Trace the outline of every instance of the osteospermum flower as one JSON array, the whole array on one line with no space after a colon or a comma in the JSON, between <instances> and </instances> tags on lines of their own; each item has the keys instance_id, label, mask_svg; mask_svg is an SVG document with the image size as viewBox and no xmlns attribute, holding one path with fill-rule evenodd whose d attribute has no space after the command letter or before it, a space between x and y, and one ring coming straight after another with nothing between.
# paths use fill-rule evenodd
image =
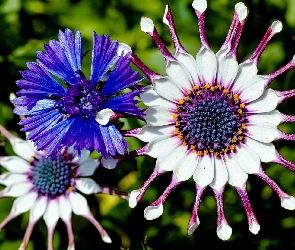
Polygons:
<instances>
[{"instance_id":1,"label":"osteospermum flower","mask_svg":"<svg viewBox=\"0 0 295 250\"><path fill-rule=\"evenodd\" d=\"M163 20L168 27L174 44L175 51L174 56L169 52L160 38L151 18L143 17L141 21L141 29L152 37L166 60L166 71L169 76L163 76L151 71L133 52L132 60L147 76L153 85L146 87L141 96L142 101L149 107L146 111L146 126L126 132L126 135L135 137L149 143L142 148L128 154L123 159L111 158L102 161L104 166L111 168L125 159L140 155L148 155L157 159L154 171L140 189L131 192L129 203L132 208L140 201L151 182L157 177L168 171L173 171L171 182L162 195L143 211L146 219L151 220L160 216L163 212L163 205L170 192L180 184L193 176L196 186L196 198L188 228L188 234L192 234L199 224L198 211L203 193L208 186L212 188L216 199L218 216L217 225L217 234L223 241L230 237L232 230L225 217L223 206L223 193L227 182L235 188L241 199L248 219L249 229L254 234L258 233L260 227L252 209L246 190L246 184L249 173L258 176L270 186L277 194L283 207L287 209L295 209L295 199L281 190L276 183L267 176L261 166L261 162L271 162L278 163L293 171L295 166L280 155L276 150L272 142L276 140L294 140L295 135L287 134L277 128L278 124L295 121L294 116L285 115L276 110L277 105L283 101L295 95L295 91L278 91L267 88L274 78L295 66L295 56L287 65L268 75L257 75L257 69L258 59L272 37L282 29L282 24L278 21L273 22L251 56L239 65L237 61L237 47L247 14L247 9L243 3L236 4L232 23L224 43L215 55L211 49L206 36L204 25L207 2L203 0L195 0L192 5L196 13L198 20L201 43L200 49L195 59L187 52L178 39L171 11L167 4Z\"/></svg>"},{"instance_id":2,"label":"osteospermum flower","mask_svg":"<svg viewBox=\"0 0 295 250\"><path fill-rule=\"evenodd\" d=\"M34 142L38 150L46 150L47 156L56 157L62 148L73 146L75 150L80 151L85 148L91 151L96 150L106 157L107 155L124 154L124 150L128 149L128 145L112 121L124 116L141 116L141 109L136 106L137 102L134 98L141 92L135 85L143 79L138 76L138 72L133 72L130 66L130 47L125 44L120 44L115 40L111 42L109 36L93 34L93 47L90 79L87 79L82 71L83 47L80 31L76 31L75 36L68 28L64 32L59 31L59 41L51 40L48 45L44 46L45 52L37 51L37 62L27 63L29 69L21 72L23 79L16 81L17 85L22 89L16 94L20 97L12 101L16 106L13 113L28 116L19 123L24 126L23 131L30 132L28 138ZM120 95L120 92L128 88L133 88L133 90ZM58 82L56 78L60 79L62 83Z\"/></svg>"},{"instance_id":3,"label":"osteospermum flower","mask_svg":"<svg viewBox=\"0 0 295 250\"><path fill-rule=\"evenodd\" d=\"M0 132L9 139L14 150L18 156L0 156L0 165L9 170L0 176L0 184L7 186L0 193L0 197L16 197L9 215L0 223L0 230L12 219L25 212L30 211L29 223L22 243L19 249L25 249L29 241L33 228L42 215L48 229L48 249L53 249L52 245L54 229L59 219L62 219L66 226L68 234L68 249L71 250L75 249L74 242L74 237L71 224L71 218L72 212L82 216L89 220L97 229L105 242L110 243L111 240L107 233L91 213L86 200L80 193L88 194L97 193L111 194L127 199L128 197L125 193L105 187L100 186L90 178L84 178L82 177L92 175L99 165L99 161L89 157L89 151L83 150L80 159L77 155L71 148L64 148L54 161L45 157L45 152L35 150L32 143L15 137L0 125Z\"/></svg>"}]
</instances>

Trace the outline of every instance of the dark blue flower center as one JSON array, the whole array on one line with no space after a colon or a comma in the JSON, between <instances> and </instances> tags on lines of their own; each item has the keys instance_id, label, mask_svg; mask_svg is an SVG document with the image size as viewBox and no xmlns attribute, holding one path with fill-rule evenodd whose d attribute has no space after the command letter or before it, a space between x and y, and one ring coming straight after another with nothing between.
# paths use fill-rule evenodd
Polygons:
<instances>
[{"instance_id":1,"label":"dark blue flower center","mask_svg":"<svg viewBox=\"0 0 295 250\"><path fill-rule=\"evenodd\" d=\"M73 176L72 167L65 161L63 156L59 156L56 160L52 160L49 158L35 159L33 163L32 172L32 181L36 190L39 194L47 196L53 198L60 195L64 194L71 186L71 179Z\"/></svg>"},{"instance_id":2,"label":"dark blue flower center","mask_svg":"<svg viewBox=\"0 0 295 250\"><path fill-rule=\"evenodd\" d=\"M212 153L216 155L223 154L235 150L237 144L243 140L246 127L246 118L244 112L245 104L241 103L237 94L230 93L228 89L223 89L219 86L221 85L211 86L207 84L199 88L196 85L192 91L188 91L188 95L183 99L180 100L177 109L177 114L173 115L176 120L176 127L175 131L178 136L183 142L182 144L197 152L200 156L204 154Z\"/></svg>"},{"instance_id":3,"label":"dark blue flower center","mask_svg":"<svg viewBox=\"0 0 295 250\"><path fill-rule=\"evenodd\" d=\"M96 116L99 110L99 104L102 102L103 98L98 90L90 85L86 78L81 78L80 82L74 85L70 85L66 90L66 94L61 105L63 111L68 115L82 114L86 117L91 116Z\"/></svg>"}]
</instances>

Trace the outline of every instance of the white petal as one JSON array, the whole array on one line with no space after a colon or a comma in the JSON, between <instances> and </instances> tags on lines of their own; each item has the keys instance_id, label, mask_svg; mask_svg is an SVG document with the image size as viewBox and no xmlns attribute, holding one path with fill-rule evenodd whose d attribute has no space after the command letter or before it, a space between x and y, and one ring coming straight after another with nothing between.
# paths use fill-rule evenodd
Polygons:
<instances>
[{"instance_id":1,"label":"white petal","mask_svg":"<svg viewBox=\"0 0 295 250\"><path fill-rule=\"evenodd\" d=\"M223 87L228 89L231 85L235 78L239 69L239 66L234 56L227 56L222 59L218 69L217 80L217 82L223 86Z\"/></svg>"},{"instance_id":2,"label":"white petal","mask_svg":"<svg viewBox=\"0 0 295 250\"><path fill-rule=\"evenodd\" d=\"M147 106L161 106L165 107L169 109L175 109L175 107L176 107L174 103L169 101L158 95L156 91L154 90L152 86L147 86L143 89L145 90L140 94L140 97L143 103Z\"/></svg>"},{"instance_id":3,"label":"white petal","mask_svg":"<svg viewBox=\"0 0 295 250\"><path fill-rule=\"evenodd\" d=\"M167 124L175 123L175 121L173 118L173 113L171 112L166 108L161 106L152 106L147 109L145 113L146 114L145 118L147 123L147 125L156 126L169 125Z\"/></svg>"},{"instance_id":4,"label":"white petal","mask_svg":"<svg viewBox=\"0 0 295 250\"><path fill-rule=\"evenodd\" d=\"M89 215L90 211L88 206L87 201L81 194L74 192L70 192L69 197L70 202L72 207L73 212L78 215L86 216Z\"/></svg>"},{"instance_id":5,"label":"white petal","mask_svg":"<svg viewBox=\"0 0 295 250\"><path fill-rule=\"evenodd\" d=\"M157 94L170 101L178 104L179 100L180 100L185 97L183 93L170 78L166 77L161 77L163 78L155 79L154 82L154 89L157 93Z\"/></svg>"},{"instance_id":6,"label":"white petal","mask_svg":"<svg viewBox=\"0 0 295 250\"><path fill-rule=\"evenodd\" d=\"M262 113L255 114L249 115L247 116L248 122L248 123L252 124L269 123L270 123L276 126L279 125L283 118L280 112L276 110L274 110L274 111Z\"/></svg>"},{"instance_id":7,"label":"white petal","mask_svg":"<svg viewBox=\"0 0 295 250\"><path fill-rule=\"evenodd\" d=\"M178 137L174 136L175 137L169 137L171 136L164 138L160 138L159 140L151 142L148 147L147 151L148 155L154 158L156 158L168 151L170 151L171 148L174 148L180 146L181 143Z\"/></svg>"},{"instance_id":8,"label":"white petal","mask_svg":"<svg viewBox=\"0 0 295 250\"><path fill-rule=\"evenodd\" d=\"M129 200L129 206L130 208L134 208L137 204L137 199L136 201L137 196L141 193L140 190L134 190L130 193Z\"/></svg>"},{"instance_id":9,"label":"white petal","mask_svg":"<svg viewBox=\"0 0 295 250\"><path fill-rule=\"evenodd\" d=\"M230 154L226 156L228 157L224 157L226 166L228 171L229 180L228 181L230 185L237 187L242 188L245 183L246 183L248 176L241 168L234 158L233 158L231 154ZM232 154L234 154L233 152Z\"/></svg>"},{"instance_id":10,"label":"white petal","mask_svg":"<svg viewBox=\"0 0 295 250\"><path fill-rule=\"evenodd\" d=\"M36 221L40 219L43 214L45 213L47 206L48 199L44 196L42 196L38 198L34 204L34 205L31 209L30 214L30 218L33 220L31 221Z\"/></svg>"},{"instance_id":11,"label":"white petal","mask_svg":"<svg viewBox=\"0 0 295 250\"><path fill-rule=\"evenodd\" d=\"M196 60L195 61L194 57L187 53L182 53L178 51L177 51L174 57L186 67L192 78L194 85L198 85L199 86L198 72Z\"/></svg>"},{"instance_id":12,"label":"white petal","mask_svg":"<svg viewBox=\"0 0 295 250\"><path fill-rule=\"evenodd\" d=\"M197 10L200 13L202 13L206 10L207 6L207 1L205 0L194 0L192 4L193 8Z\"/></svg>"},{"instance_id":13,"label":"white petal","mask_svg":"<svg viewBox=\"0 0 295 250\"><path fill-rule=\"evenodd\" d=\"M104 168L109 169L114 169L116 167L119 160L120 159L115 159L110 156L107 157L109 158L105 159L104 156L101 160L101 163Z\"/></svg>"},{"instance_id":14,"label":"white petal","mask_svg":"<svg viewBox=\"0 0 295 250\"><path fill-rule=\"evenodd\" d=\"M83 193L88 194L97 193L101 191L101 187L93 180L89 178L77 178L75 182L76 185L75 185L77 189Z\"/></svg>"},{"instance_id":15,"label":"white petal","mask_svg":"<svg viewBox=\"0 0 295 250\"><path fill-rule=\"evenodd\" d=\"M99 165L100 164L98 160L93 160L95 159L88 158L88 159L83 161L83 162L79 167L78 165L77 171L79 176L89 176L93 175L94 171L96 170Z\"/></svg>"},{"instance_id":16,"label":"white petal","mask_svg":"<svg viewBox=\"0 0 295 250\"><path fill-rule=\"evenodd\" d=\"M259 75L255 75L248 81L238 93L240 98L243 103L248 103L253 101L259 98L263 93L265 89L266 84L269 80Z\"/></svg>"},{"instance_id":17,"label":"white petal","mask_svg":"<svg viewBox=\"0 0 295 250\"><path fill-rule=\"evenodd\" d=\"M232 84L232 89L233 93L237 93L246 86L247 86L248 82L253 76L257 75L257 69L256 65L254 61L246 63L241 63L239 66L239 70L236 77L233 86Z\"/></svg>"},{"instance_id":18,"label":"white petal","mask_svg":"<svg viewBox=\"0 0 295 250\"><path fill-rule=\"evenodd\" d=\"M56 199L49 199L48 203L47 208L43 216L43 218L48 228L54 228L60 216L59 213L59 207L58 203Z\"/></svg>"},{"instance_id":19,"label":"white petal","mask_svg":"<svg viewBox=\"0 0 295 250\"><path fill-rule=\"evenodd\" d=\"M259 173L260 165L260 159L256 153L249 148L242 144L240 144L237 148L234 154L233 152L232 154L236 161L243 170L248 174L252 174Z\"/></svg>"},{"instance_id":20,"label":"white petal","mask_svg":"<svg viewBox=\"0 0 295 250\"><path fill-rule=\"evenodd\" d=\"M0 184L7 186L9 186L13 185L17 183L26 182L28 177L27 175L23 174L16 174L11 172L7 172L7 173L0 175Z\"/></svg>"},{"instance_id":21,"label":"white petal","mask_svg":"<svg viewBox=\"0 0 295 250\"><path fill-rule=\"evenodd\" d=\"M222 240L224 240L224 241L229 239L232 233L232 229L228 224L222 223L217 229L217 233L218 237Z\"/></svg>"},{"instance_id":22,"label":"white petal","mask_svg":"<svg viewBox=\"0 0 295 250\"><path fill-rule=\"evenodd\" d=\"M28 193L19 197L14 201L13 205L12 210L14 214L20 214L26 212L31 209L31 208L34 204L38 196L39 195L35 192L31 192L29 193Z\"/></svg>"},{"instance_id":23,"label":"white petal","mask_svg":"<svg viewBox=\"0 0 295 250\"><path fill-rule=\"evenodd\" d=\"M235 5L235 10L238 14L238 18L241 23L246 17L247 15L247 7L243 4L245 3L240 2Z\"/></svg>"},{"instance_id":24,"label":"white petal","mask_svg":"<svg viewBox=\"0 0 295 250\"><path fill-rule=\"evenodd\" d=\"M169 61L166 68L166 72L168 75L176 85L178 87L184 92L188 92L187 91L192 89L192 82L193 82L190 74L186 68L181 62L175 61Z\"/></svg>"},{"instance_id":25,"label":"white petal","mask_svg":"<svg viewBox=\"0 0 295 250\"><path fill-rule=\"evenodd\" d=\"M23 182L21 183L17 183L11 186L7 187L2 191L4 196L17 197L21 196L27 193L33 188L33 184L30 182Z\"/></svg>"},{"instance_id":26,"label":"white petal","mask_svg":"<svg viewBox=\"0 0 295 250\"><path fill-rule=\"evenodd\" d=\"M250 232L256 235L260 230L260 225L254 222L250 225L249 229L250 231Z\"/></svg>"},{"instance_id":27,"label":"white petal","mask_svg":"<svg viewBox=\"0 0 295 250\"><path fill-rule=\"evenodd\" d=\"M281 204L281 206L285 208L286 209L290 210L294 210L295 208L295 198L291 196L285 196L287 197L282 197Z\"/></svg>"},{"instance_id":28,"label":"white petal","mask_svg":"<svg viewBox=\"0 0 295 250\"><path fill-rule=\"evenodd\" d=\"M173 147L169 147L169 149L166 145L166 151L161 154L158 158L156 162L156 164L157 168L161 170L172 171L174 167L179 160L184 158L187 150L185 146L179 145L180 146Z\"/></svg>"},{"instance_id":29,"label":"white petal","mask_svg":"<svg viewBox=\"0 0 295 250\"><path fill-rule=\"evenodd\" d=\"M118 56L122 56L122 52L123 52L123 56L124 56L128 53L133 51L132 50L130 46L124 43L119 43L118 49L117 50L117 54Z\"/></svg>"},{"instance_id":30,"label":"white petal","mask_svg":"<svg viewBox=\"0 0 295 250\"><path fill-rule=\"evenodd\" d=\"M159 217L163 214L163 204L161 203L157 206L149 206L145 208L144 212L144 216L147 220L151 220L155 219Z\"/></svg>"},{"instance_id":31,"label":"white petal","mask_svg":"<svg viewBox=\"0 0 295 250\"><path fill-rule=\"evenodd\" d=\"M265 123L263 124L255 125L251 124L247 125L247 129L245 133L246 134L252 138L261 142L268 143L273 141L278 135L279 134L278 131L277 127L269 123Z\"/></svg>"},{"instance_id":32,"label":"white petal","mask_svg":"<svg viewBox=\"0 0 295 250\"><path fill-rule=\"evenodd\" d=\"M276 152L275 147L272 143L263 143L255 140L249 137L246 137L245 144L255 152L259 157L262 163L263 162L271 162L277 158L276 156Z\"/></svg>"},{"instance_id":33,"label":"white petal","mask_svg":"<svg viewBox=\"0 0 295 250\"><path fill-rule=\"evenodd\" d=\"M59 206L59 210L60 218L65 221L69 221L71 217L72 211L71 205L68 199L68 198L63 195L59 197L58 202Z\"/></svg>"},{"instance_id":34,"label":"white petal","mask_svg":"<svg viewBox=\"0 0 295 250\"><path fill-rule=\"evenodd\" d=\"M69 147L68 150L70 152L72 152L70 153L76 156L74 157L73 161L78 161L80 165L84 163L85 160L86 162L89 158L91 152L89 150L83 149L81 152L81 157L79 157L76 151L76 150L73 149L73 147Z\"/></svg>"},{"instance_id":35,"label":"white petal","mask_svg":"<svg viewBox=\"0 0 295 250\"><path fill-rule=\"evenodd\" d=\"M214 53L210 50L204 48L203 50L199 51L196 57L197 66L198 66L199 77L201 80L203 84L209 83L210 84L214 84L215 82L217 71L217 59Z\"/></svg>"},{"instance_id":36,"label":"white petal","mask_svg":"<svg viewBox=\"0 0 295 250\"><path fill-rule=\"evenodd\" d=\"M95 119L100 125L105 125L110 121L111 117L115 115L115 114L111 109L107 108L105 109L104 109L98 112Z\"/></svg>"},{"instance_id":37,"label":"white petal","mask_svg":"<svg viewBox=\"0 0 295 250\"><path fill-rule=\"evenodd\" d=\"M267 112L274 110L277 106L280 99L280 97L271 89L266 89L262 95L256 100L247 104L247 111L252 113L256 113Z\"/></svg>"},{"instance_id":38,"label":"white petal","mask_svg":"<svg viewBox=\"0 0 295 250\"><path fill-rule=\"evenodd\" d=\"M192 176L196 169L198 162L198 158L196 154L189 152L185 155L184 159L180 160L175 166L174 170L173 170L176 177L178 181L185 181L189 179Z\"/></svg>"},{"instance_id":39,"label":"white petal","mask_svg":"<svg viewBox=\"0 0 295 250\"><path fill-rule=\"evenodd\" d=\"M208 154L201 157L200 156L199 163L193 176L194 180L200 187L204 187L208 185L213 181L214 175L214 157Z\"/></svg>"},{"instance_id":40,"label":"white petal","mask_svg":"<svg viewBox=\"0 0 295 250\"><path fill-rule=\"evenodd\" d=\"M16 154L26 160L31 160L32 158L36 153L36 151L31 142L24 140L23 140L19 138L12 138L10 141L13 149Z\"/></svg>"},{"instance_id":41,"label":"white petal","mask_svg":"<svg viewBox=\"0 0 295 250\"><path fill-rule=\"evenodd\" d=\"M31 167L29 163L21 158L17 156L8 156L4 157L0 157L0 165L6 168L8 171L18 173L24 173L30 170Z\"/></svg>"},{"instance_id":42,"label":"white petal","mask_svg":"<svg viewBox=\"0 0 295 250\"><path fill-rule=\"evenodd\" d=\"M171 135L175 134L175 126L173 125L168 125L164 126L144 126L138 134L133 136L140 140L146 142L151 142L151 141L160 139Z\"/></svg>"},{"instance_id":43,"label":"white petal","mask_svg":"<svg viewBox=\"0 0 295 250\"><path fill-rule=\"evenodd\" d=\"M222 159L219 158L215 158L214 163L214 178L212 182L210 183L210 187L214 189L219 191L225 185L228 180L228 174L227 169Z\"/></svg>"},{"instance_id":44,"label":"white petal","mask_svg":"<svg viewBox=\"0 0 295 250\"><path fill-rule=\"evenodd\" d=\"M154 28L154 26L153 22L150 18L144 17L142 17L140 23L141 30L145 32L153 32Z\"/></svg>"}]
</instances>

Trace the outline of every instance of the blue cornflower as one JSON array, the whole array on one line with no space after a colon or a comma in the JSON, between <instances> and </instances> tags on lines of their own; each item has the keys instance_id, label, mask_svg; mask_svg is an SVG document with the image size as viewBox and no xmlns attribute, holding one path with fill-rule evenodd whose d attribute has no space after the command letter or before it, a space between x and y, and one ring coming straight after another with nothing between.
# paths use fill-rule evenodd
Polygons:
<instances>
[{"instance_id":1,"label":"blue cornflower","mask_svg":"<svg viewBox=\"0 0 295 250\"><path fill-rule=\"evenodd\" d=\"M14 110L15 114L27 116L19 122L23 127L22 131L29 132L28 139L34 142L38 150L46 150L48 156L55 158L62 148L72 146L78 152L85 148L91 151L95 150L102 153L105 158L109 155L122 154L128 147L127 143L112 121L121 117L132 115L138 117L142 116L141 109L136 106L137 102L134 98L141 92L141 88L136 86L143 78L130 68L130 47L124 44L120 44L115 40L111 42L109 36L93 34L93 47L90 79L87 79L82 70L83 48L81 34L79 30L75 34L67 28L65 32L59 31L58 40L52 40L44 46L45 52L37 51L37 62L26 63L29 69L21 72L23 78L15 83L22 89L17 93L18 97L12 101L17 106ZM118 94L127 88L131 87L132 91Z\"/></svg>"}]
</instances>

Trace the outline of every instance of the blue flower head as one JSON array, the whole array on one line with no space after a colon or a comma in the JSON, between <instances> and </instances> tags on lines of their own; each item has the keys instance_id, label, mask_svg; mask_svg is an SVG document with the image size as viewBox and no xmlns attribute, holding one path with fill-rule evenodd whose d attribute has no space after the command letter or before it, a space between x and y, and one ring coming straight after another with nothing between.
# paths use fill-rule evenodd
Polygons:
<instances>
[{"instance_id":1,"label":"blue flower head","mask_svg":"<svg viewBox=\"0 0 295 250\"><path fill-rule=\"evenodd\" d=\"M64 32L59 32L58 40L52 40L44 46L45 52L37 51L37 62L26 63L29 69L21 72L23 79L16 82L21 89L17 94L18 98L11 101L17 106L14 110L15 114L27 116L19 122L23 127L23 131L30 132L28 138L34 142L38 150L46 150L48 156L55 158L62 148L73 146L75 150L79 152L85 148L91 151L95 150L102 153L105 158L109 155L124 154L124 150L129 148L126 141L112 122L117 118L127 116L142 117L142 111L137 105L137 101L133 99L141 93L141 88L137 85L143 78L130 68L130 48L126 45L120 44L115 40L111 42L109 36L93 34L93 47L90 79L87 79L82 70L83 48L80 30L74 35L68 28ZM128 88L133 90L121 92ZM56 79L61 79L62 84Z\"/></svg>"}]
</instances>

